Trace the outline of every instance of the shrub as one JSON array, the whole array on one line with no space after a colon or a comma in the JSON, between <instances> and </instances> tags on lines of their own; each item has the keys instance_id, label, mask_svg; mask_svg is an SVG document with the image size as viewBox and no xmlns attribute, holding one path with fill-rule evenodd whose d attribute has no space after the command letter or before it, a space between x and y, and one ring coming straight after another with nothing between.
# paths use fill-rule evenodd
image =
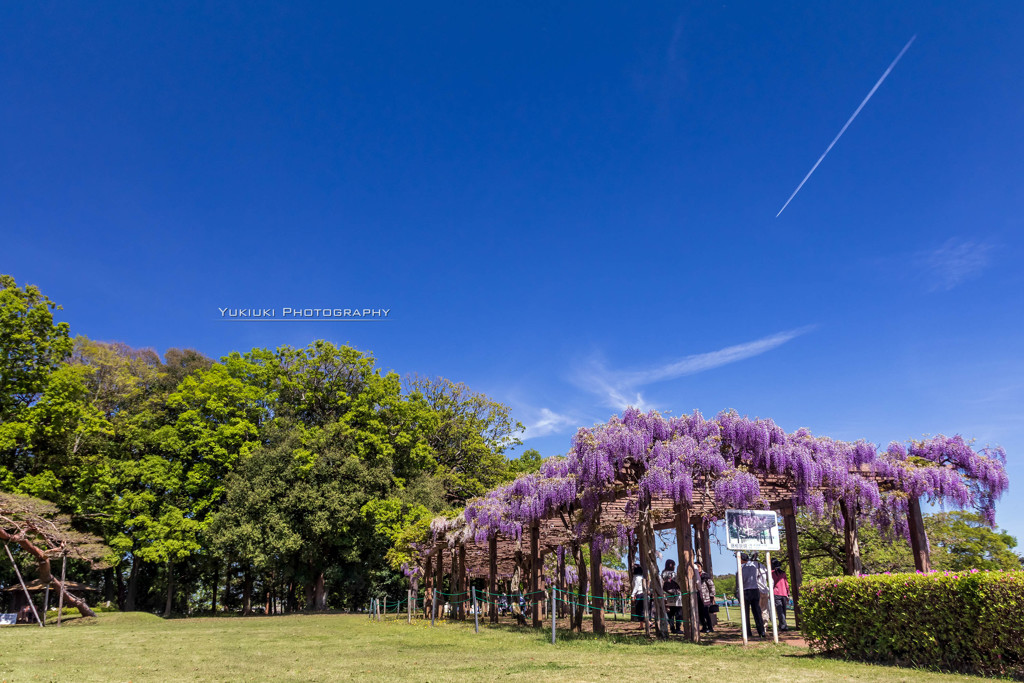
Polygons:
<instances>
[{"instance_id":1,"label":"shrub","mask_svg":"<svg viewBox=\"0 0 1024 683\"><path fill-rule=\"evenodd\" d=\"M812 648L852 659L1024 678L1024 572L968 572L934 572L926 574L890 574L822 579L807 583L801 592L802 631Z\"/></svg>"}]
</instances>

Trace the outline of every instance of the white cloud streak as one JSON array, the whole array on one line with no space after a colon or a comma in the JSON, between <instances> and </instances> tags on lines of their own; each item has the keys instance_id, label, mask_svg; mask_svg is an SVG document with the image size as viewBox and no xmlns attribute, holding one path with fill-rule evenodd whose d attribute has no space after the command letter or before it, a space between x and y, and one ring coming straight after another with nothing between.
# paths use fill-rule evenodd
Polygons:
<instances>
[{"instance_id":1,"label":"white cloud streak","mask_svg":"<svg viewBox=\"0 0 1024 683\"><path fill-rule=\"evenodd\" d=\"M569 416L557 413L547 408L541 408L537 419L527 425L521 438L524 442L530 439L542 437L561 432L563 430L576 424L575 420Z\"/></svg>"},{"instance_id":2,"label":"white cloud streak","mask_svg":"<svg viewBox=\"0 0 1024 683\"><path fill-rule=\"evenodd\" d=\"M643 386L657 382L674 379L702 372L757 356L778 347L811 330L813 326L782 332L750 342L731 346L715 351L687 356L677 361L645 370L631 371L611 371L599 359L592 360L586 368L577 373L574 379L579 386L602 397L608 405L618 410L631 406L643 409L650 407L644 400L638 389Z\"/></svg>"},{"instance_id":3,"label":"white cloud streak","mask_svg":"<svg viewBox=\"0 0 1024 683\"><path fill-rule=\"evenodd\" d=\"M948 291L970 278L982 272L989 264L993 245L983 242L961 241L951 239L937 249L919 254L917 261L926 274L931 291Z\"/></svg>"},{"instance_id":4,"label":"white cloud streak","mask_svg":"<svg viewBox=\"0 0 1024 683\"><path fill-rule=\"evenodd\" d=\"M916 33L907 43L878 80L870 91L847 121L839 132L787 200L776 216L777 219L790 203L838 141L887 77L909 48L916 38Z\"/></svg>"}]
</instances>

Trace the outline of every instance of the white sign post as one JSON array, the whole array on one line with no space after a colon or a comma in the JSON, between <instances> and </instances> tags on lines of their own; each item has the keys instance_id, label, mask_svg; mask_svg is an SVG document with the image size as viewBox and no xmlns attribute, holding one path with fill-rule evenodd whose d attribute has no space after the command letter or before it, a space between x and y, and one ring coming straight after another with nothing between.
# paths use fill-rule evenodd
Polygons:
<instances>
[{"instance_id":1,"label":"white sign post","mask_svg":"<svg viewBox=\"0 0 1024 683\"><path fill-rule=\"evenodd\" d=\"M746 621L746 617L747 611L745 605L745 598L742 580L742 567L740 553L736 551L737 571L737 595L739 599L739 604L741 616L741 629L744 645L748 645L748 631Z\"/></svg>"},{"instance_id":2,"label":"white sign post","mask_svg":"<svg viewBox=\"0 0 1024 683\"><path fill-rule=\"evenodd\" d=\"M770 567L770 552L781 550L778 520L776 512L769 510L727 510L725 514L727 541L727 549L736 551L737 561L737 592L740 599L741 621L744 643L748 643L747 628L747 610L743 587L741 553L764 551ZM770 569L768 568L768 589L773 632L776 644L778 640L774 600ZM760 609L759 603L754 609Z\"/></svg>"},{"instance_id":3,"label":"white sign post","mask_svg":"<svg viewBox=\"0 0 1024 683\"><path fill-rule=\"evenodd\" d=\"M771 559L770 552L766 552L766 567L769 574L768 579L769 593L770 611L772 623L773 636L775 644L778 644L778 635L777 618L773 587L773 582L771 572Z\"/></svg>"}]
</instances>

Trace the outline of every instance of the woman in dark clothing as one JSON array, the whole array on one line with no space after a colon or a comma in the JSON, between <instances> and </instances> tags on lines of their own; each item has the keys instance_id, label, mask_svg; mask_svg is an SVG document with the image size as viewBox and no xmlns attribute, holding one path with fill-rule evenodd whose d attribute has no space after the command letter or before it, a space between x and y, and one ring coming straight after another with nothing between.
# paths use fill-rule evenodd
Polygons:
<instances>
[{"instance_id":1,"label":"woman in dark clothing","mask_svg":"<svg viewBox=\"0 0 1024 683\"><path fill-rule=\"evenodd\" d=\"M682 632L682 592L675 570L675 561L667 560L662 575L662 586L665 592L666 608L671 633L677 634Z\"/></svg>"},{"instance_id":2,"label":"woman in dark clothing","mask_svg":"<svg viewBox=\"0 0 1024 683\"><path fill-rule=\"evenodd\" d=\"M710 611L710 606L715 602L715 589L713 578L708 574L704 572L701 562L696 562L696 569L698 577L699 595L698 605L699 619L702 633L714 632L713 623Z\"/></svg>"}]
</instances>

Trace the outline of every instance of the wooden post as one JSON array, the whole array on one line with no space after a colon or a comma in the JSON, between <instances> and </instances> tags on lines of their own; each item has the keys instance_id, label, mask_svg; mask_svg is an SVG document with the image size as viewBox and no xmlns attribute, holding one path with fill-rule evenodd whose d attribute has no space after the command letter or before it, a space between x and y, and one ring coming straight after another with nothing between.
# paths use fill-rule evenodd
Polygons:
<instances>
[{"instance_id":1,"label":"wooden post","mask_svg":"<svg viewBox=\"0 0 1024 683\"><path fill-rule=\"evenodd\" d=\"M15 571L19 582L24 592L29 605L32 611L35 616L40 627L43 627L43 624L39 617L39 615L33 602L32 601L31 596L16 564L7 544L5 544L5 549Z\"/></svg>"},{"instance_id":2,"label":"wooden post","mask_svg":"<svg viewBox=\"0 0 1024 683\"><path fill-rule=\"evenodd\" d=\"M840 507L844 520L844 554L845 558L844 567L846 575L856 575L862 573L862 565L857 531L856 508L851 509L846 502L841 500Z\"/></svg>"},{"instance_id":3,"label":"wooden post","mask_svg":"<svg viewBox=\"0 0 1024 683\"><path fill-rule=\"evenodd\" d=\"M921 572L931 572L927 538L923 522L923 517L919 498L912 496L908 502L908 518L911 546L916 569Z\"/></svg>"},{"instance_id":4,"label":"wooden post","mask_svg":"<svg viewBox=\"0 0 1024 683\"><path fill-rule=\"evenodd\" d=\"M591 560L591 586L590 591L593 595L592 601L582 597L584 602L593 605L592 616L593 634L604 634L605 630L604 607L604 596L603 578L601 572L601 563L602 559L599 545L592 538L590 544L591 550L590 554Z\"/></svg>"},{"instance_id":5,"label":"wooden post","mask_svg":"<svg viewBox=\"0 0 1024 683\"><path fill-rule=\"evenodd\" d=\"M488 595L490 623L497 623L498 618L496 593L497 589L496 583L497 567L497 540L496 535L492 535L489 539L489 570L488 585L489 597Z\"/></svg>"},{"instance_id":6,"label":"wooden post","mask_svg":"<svg viewBox=\"0 0 1024 683\"><path fill-rule=\"evenodd\" d=\"M565 551L564 546L556 550L557 561L557 565L556 569L557 573L555 584L558 590L560 590L564 593L566 589L565 572L565 564L564 557ZM562 601L556 601L556 607L560 617L566 615L566 603L563 599Z\"/></svg>"},{"instance_id":7,"label":"wooden post","mask_svg":"<svg viewBox=\"0 0 1024 683\"><path fill-rule=\"evenodd\" d=\"M443 546L437 549L437 560L436 575L434 595L434 601L437 607L435 610L435 619L438 615L443 619L444 596L442 595L444 586L444 554L447 546Z\"/></svg>"},{"instance_id":8,"label":"wooden post","mask_svg":"<svg viewBox=\"0 0 1024 683\"><path fill-rule=\"evenodd\" d=\"M699 518L695 519L691 519L693 531L693 543L695 554L695 561L699 562L703 565L705 564L705 560L703 546L703 530L699 522Z\"/></svg>"},{"instance_id":9,"label":"wooden post","mask_svg":"<svg viewBox=\"0 0 1024 683\"><path fill-rule=\"evenodd\" d=\"M541 624L539 594L540 572L539 540L540 530L540 525L538 520L532 524L531 531L530 547L531 557L530 587L532 606L533 627L539 628Z\"/></svg>"},{"instance_id":10,"label":"wooden post","mask_svg":"<svg viewBox=\"0 0 1024 683\"><path fill-rule=\"evenodd\" d=\"M794 505L784 512L784 523L787 540L787 548L790 572L789 579L790 590L794 605L794 618L796 629L800 628L802 623L799 594L802 581L802 570L798 542L798 535Z\"/></svg>"},{"instance_id":11,"label":"wooden post","mask_svg":"<svg viewBox=\"0 0 1024 683\"><path fill-rule=\"evenodd\" d=\"M700 629L698 625L699 608L697 602L700 598L699 589L699 577L695 573L689 508L682 504L676 504L676 540L678 559L677 580L682 577L683 581L681 587L686 594L683 601L684 637L696 643L700 642Z\"/></svg>"},{"instance_id":12,"label":"wooden post","mask_svg":"<svg viewBox=\"0 0 1024 683\"><path fill-rule=\"evenodd\" d=\"M465 620L466 616L466 606L469 597L467 589L466 572L466 552L464 544L460 544L458 550L458 587L459 599L458 614L460 620Z\"/></svg>"},{"instance_id":13,"label":"wooden post","mask_svg":"<svg viewBox=\"0 0 1024 683\"><path fill-rule=\"evenodd\" d=\"M62 588L59 592L57 623L59 627L61 624L63 603L66 569L66 553L62 553L62 561L61 584Z\"/></svg>"},{"instance_id":14,"label":"wooden post","mask_svg":"<svg viewBox=\"0 0 1024 683\"><path fill-rule=\"evenodd\" d=\"M424 620L431 613L434 596L433 584L434 578L432 562L432 555L426 556L426 562L424 570Z\"/></svg>"},{"instance_id":15,"label":"wooden post","mask_svg":"<svg viewBox=\"0 0 1024 683\"><path fill-rule=\"evenodd\" d=\"M702 562L704 570L711 576L713 576L713 562L711 554L711 546L709 522L705 517L700 517L698 524L701 530L700 541L701 546Z\"/></svg>"},{"instance_id":16,"label":"wooden post","mask_svg":"<svg viewBox=\"0 0 1024 683\"><path fill-rule=\"evenodd\" d=\"M646 542L646 535L639 525L636 530L637 538L637 549L641 567L643 592L644 597L642 601L642 611L641 615L644 626L646 637L650 638L649 601L649 580L647 576L647 572L646 559L647 555Z\"/></svg>"},{"instance_id":17,"label":"wooden post","mask_svg":"<svg viewBox=\"0 0 1024 683\"><path fill-rule=\"evenodd\" d=\"M475 633L479 633L479 611L477 598L476 591L476 587L474 586L471 588L472 592L472 608L474 616Z\"/></svg>"}]
</instances>

